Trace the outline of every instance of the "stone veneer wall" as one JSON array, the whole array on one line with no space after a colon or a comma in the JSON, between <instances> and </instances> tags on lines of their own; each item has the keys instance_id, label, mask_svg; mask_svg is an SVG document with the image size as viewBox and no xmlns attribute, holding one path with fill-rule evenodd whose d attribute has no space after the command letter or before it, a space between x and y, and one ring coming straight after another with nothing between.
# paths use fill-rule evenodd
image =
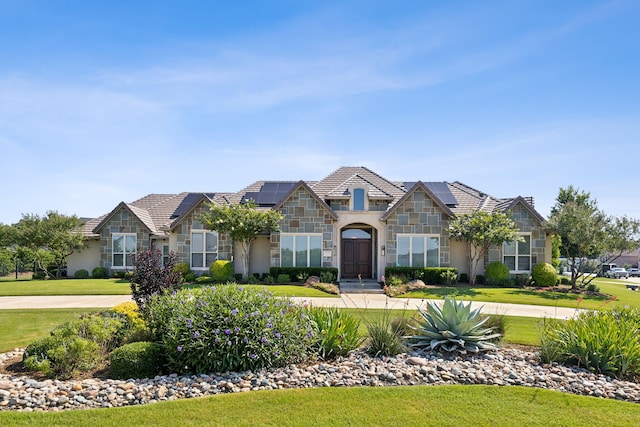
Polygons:
<instances>
[{"instance_id":1,"label":"stone veneer wall","mask_svg":"<svg viewBox=\"0 0 640 427\"><path fill-rule=\"evenodd\" d=\"M524 206L518 204L511 210L511 214L517 226L522 233L531 233L531 267L541 263L545 262L546 238L547 240L546 232L542 225ZM498 248L491 248L488 254L485 258L485 265L491 262L499 261L502 262L502 247Z\"/></svg>"},{"instance_id":2,"label":"stone veneer wall","mask_svg":"<svg viewBox=\"0 0 640 427\"><path fill-rule=\"evenodd\" d=\"M432 234L440 236L440 266L447 267L450 263L450 246L448 233L445 231L448 225L447 214L433 202L425 192L418 188L411 196L400 205L396 209L388 218L386 222L386 257L387 261L386 266L397 266L397 234Z\"/></svg>"},{"instance_id":3,"label":"stone veneer wall","mask_svg":"<svg viewBox=\"0 0 640 427\"><path fill-rule=\"evenodd\" d=\"M111 270L113 261L112 254L113 245L112 242L112 235L115 233L136 233L136 239L137 251L145 250L149 249L150 241L150 235L145 229L144 225L131 213L127 209L123 208L100 230L100 266ZM116 270L121 272L121 269Z\"/></svg>"},{"instance_id":4,"label":"stone veneer wall","mask_svg":"<svg viewBox=\"0 0 640 427\"><path fill-rule=\"evenodd\" d=\"M191 214L183 220L174 232L176 233L177 246L176 251L178 258L178 262L182 262L191 265L190 260L191 229L196 216L205 212L206 208L204 204L202 204L195 208ZM229 235L225 234L218 234L218 254L217 259L222 260L231 260L231 256L233 255L233 242Z\"/></svg>"},{"instance_id":5,"label":"stone veneer wall","mask_svg":"<svg viewBox=\"0 0 640 427\"><path fill-rule=\"evenodd\" d=\"M333 250L333 219L330 214L312 195L302 188L295 191L283 205L280 210L284 217L281 226L281 232L286 233L303 233L307 234L316 233L322 234L323 247L323 259L322 263L323 267L332 267L332 257L324 257L324 251ZM271 266L280 266L280 233L271 233L270 240Z\"/></svg>"}]
</instances>

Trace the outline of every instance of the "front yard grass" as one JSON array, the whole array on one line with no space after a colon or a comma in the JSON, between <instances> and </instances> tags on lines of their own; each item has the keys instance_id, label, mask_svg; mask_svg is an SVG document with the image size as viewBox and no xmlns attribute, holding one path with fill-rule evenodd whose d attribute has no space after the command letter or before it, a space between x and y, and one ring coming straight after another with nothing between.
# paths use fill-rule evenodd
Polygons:
<instances>
[{"instance_id":1,"label":"front yard grass","mask_svg":"<svg viewBox=\"0 0 640 427\"><path fill-rule=\"evenodd\" d=\"M535 305L593 309L599 309L629 306L634 307L640 307L640 292L626 289L626 280L597 278L592 282L599 286L601 293L610 295L615 298L592 295L582 295L560 292L555 292L532 289L493 287L478 285L472 287L461 285L453 287L437 287L416 290L397 296L403 298L442 299L447 295L454 295L466 301L475 301ZM577 300L582 297L582 302Z\"/></svg>"},{"instance_id":2,"label":"front yard grass","mask_svg":"<svg viewBox=\"0 0 640 427\"><path fill-rule=\"evenodd\" d=\"M122 279L55 279L51 280L8 280L0 282L0 296L32 296L55 295L127 295L131 294L129 281ZM275 295L279 296L314 297L339 297L316 289L293 285L259 285L238 285L245 287L265 287ZM183 288L197 288L212 285L188 284Z\"/></svg>"},{"instance_id":3,"label":"front yard grass","mask_svg":"<svg viewBox=\"0 0 640 427\"><path fill-rule=\"evenodd\" d=\"M32 280L26 281L22 280L4 281L0 281L0 296L24 296L59 295L126 295L131 293L129 281L121 279L52 279L50 280Z\"/></svg>"},{"instance_id":4,"label":"front yard grass","mask_svg":"<svg viewBox=\"0 0 640 427\"><path fill-rule=\"evenodd\" d=\"M18 347L24 347L37 339L47 336L53 328L69 320L77 318L80 314L97 311L94 309L90 309L68 308L69 309L22 309L0 310L0 325L2 325L0 336L0 352L10 351Z\"/></svg>"},{"instance_id":5,"label":"front yard grass","mask_svg":"<svg viewBox=\"0 0 640 427\"><path fill-rule=\"evenodd\" d=\"M640 417L640 405L627 402L574 395L542 389L510 386L506 387L456 385L452 386L415 386L293 389L230 394L122 408L31 413L19 412L0 412L0 426L102 426L125 425L154 426L192 425L241 426L379 426L398 425L409 426L442 425L542 426L557 425L570 426L599 425L636 426Z\"/></svg>"}]
</instances>

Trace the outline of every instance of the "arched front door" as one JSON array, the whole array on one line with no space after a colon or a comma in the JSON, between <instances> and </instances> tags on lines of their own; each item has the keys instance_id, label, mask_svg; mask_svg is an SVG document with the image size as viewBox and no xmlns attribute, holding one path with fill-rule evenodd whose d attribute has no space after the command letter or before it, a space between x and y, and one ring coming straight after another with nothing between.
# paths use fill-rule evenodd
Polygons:
<instances>
[{"instance_id":1,"label":"arched front door","mask_svg":"<svg viewBox=\"0 0 640 427\"><path fill-rule=\"evenodd\" d=\"M341 272L342 278L356 278L359 274L361 278L371 278L372 266L372 228L350 228L342 230L341 237L342 247L341 253L342 257L341 268Z\"/></svg>"}]
</instances>

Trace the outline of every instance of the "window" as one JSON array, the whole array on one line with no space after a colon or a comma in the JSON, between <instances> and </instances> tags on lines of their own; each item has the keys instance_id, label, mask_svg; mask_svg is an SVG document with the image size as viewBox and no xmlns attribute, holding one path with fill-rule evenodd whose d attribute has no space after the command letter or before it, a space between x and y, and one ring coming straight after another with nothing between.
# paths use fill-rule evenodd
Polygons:
<instances>
[{"instance_id":1,"label":"window","mask_svg":"<svg viewBox=\"0 0 640 427\"><path fill-rule=\"evenodd\" d=\"M357 188L353 190L353 210L357 211L361 211L365 210L365 190L361 188Z\"/></svg>"},{"instance_id":2,"label":"window","mask_svg":"<svg viewBox=\"0 0 640 427\"><path fill-rule=\"evenodd\" d=\"M193 230L191 233L191 268L198 269L206 269L217 259L218 245L218 235L214 232Z\"/></svg>"},{"instance_id":3,"label":"window","mask_svg":"<svg viewBox=\"0 0 640 427\"><path fill-rule=\"evenodd\" d=\"M163 267L166 266L169 260L169 252L170 254L169 245L167 244L163 244L162 247L162 265Z\"/></svg>"},{"instance_id":4,"label":"window","mask_svg":"<svg viewBox=\"0 0 640 427\"><path fill-rule=\"evenodd\" d=\"M531 235L521 235L524 241L517 241L505 242L503 245L503 263L508 266L510 271L514 272L525 271L531 271Z\"/></svg>"},{"instance_id":5,"label":"window","mask_svg":"<svg viewBox=\"0 0 640 427\"><path fill-rule=\"evenodd\" d=\"M399 235L397 239L397 265L411 267L436 267L440 265L439 258L439 237L437 236L418 234L413 235L408 234L404 235Z\"/></svg>"},{"instance_id":6,"label":"window","mask_svg":"<svg viewBox=\"0 0 640 427\"><path fill-rule=\"evenodd\" d=\"M133 267L133 258L136 253L137 239L136 234L114 233L112 236L112 268L126 268Z\"/></svg>"},{"instance_id":7,"label":"window","mask_svg":"<svg viewBox=\"0 0 640 427\"><path fill-rule=\"evenodd\" d=\"M322 235L318 234L312 234L308 235L302 234L282 234L280 243L281 267L318 267L322 266Z\"/></svg>"}]
</instances>

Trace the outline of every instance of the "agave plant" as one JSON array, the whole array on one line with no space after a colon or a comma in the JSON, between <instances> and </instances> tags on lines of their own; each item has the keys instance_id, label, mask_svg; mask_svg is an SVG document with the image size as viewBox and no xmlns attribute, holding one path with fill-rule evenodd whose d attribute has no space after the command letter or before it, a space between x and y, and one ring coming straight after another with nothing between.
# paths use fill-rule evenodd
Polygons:
<instances>
[{"instance_id":1,"label":"agave plant","mask_svg":"<svg viewBox=\"0 0 640 427\"><path fill-rule=\"evenodd\" d=\"M489 317L481 318L479 309L471 310L471 303L466 305L462 302L457 302L455 298L445 297L442 308L431 302L427 302L427 309L417 308L422 318L417 320L417 325L411 327L417 334L406 337L411 347L435 350L439 348L448 352L476 352L498 349L497 345L491 341L500 336L491 329L483 326Z\"/></svg>"}]
</instances>

